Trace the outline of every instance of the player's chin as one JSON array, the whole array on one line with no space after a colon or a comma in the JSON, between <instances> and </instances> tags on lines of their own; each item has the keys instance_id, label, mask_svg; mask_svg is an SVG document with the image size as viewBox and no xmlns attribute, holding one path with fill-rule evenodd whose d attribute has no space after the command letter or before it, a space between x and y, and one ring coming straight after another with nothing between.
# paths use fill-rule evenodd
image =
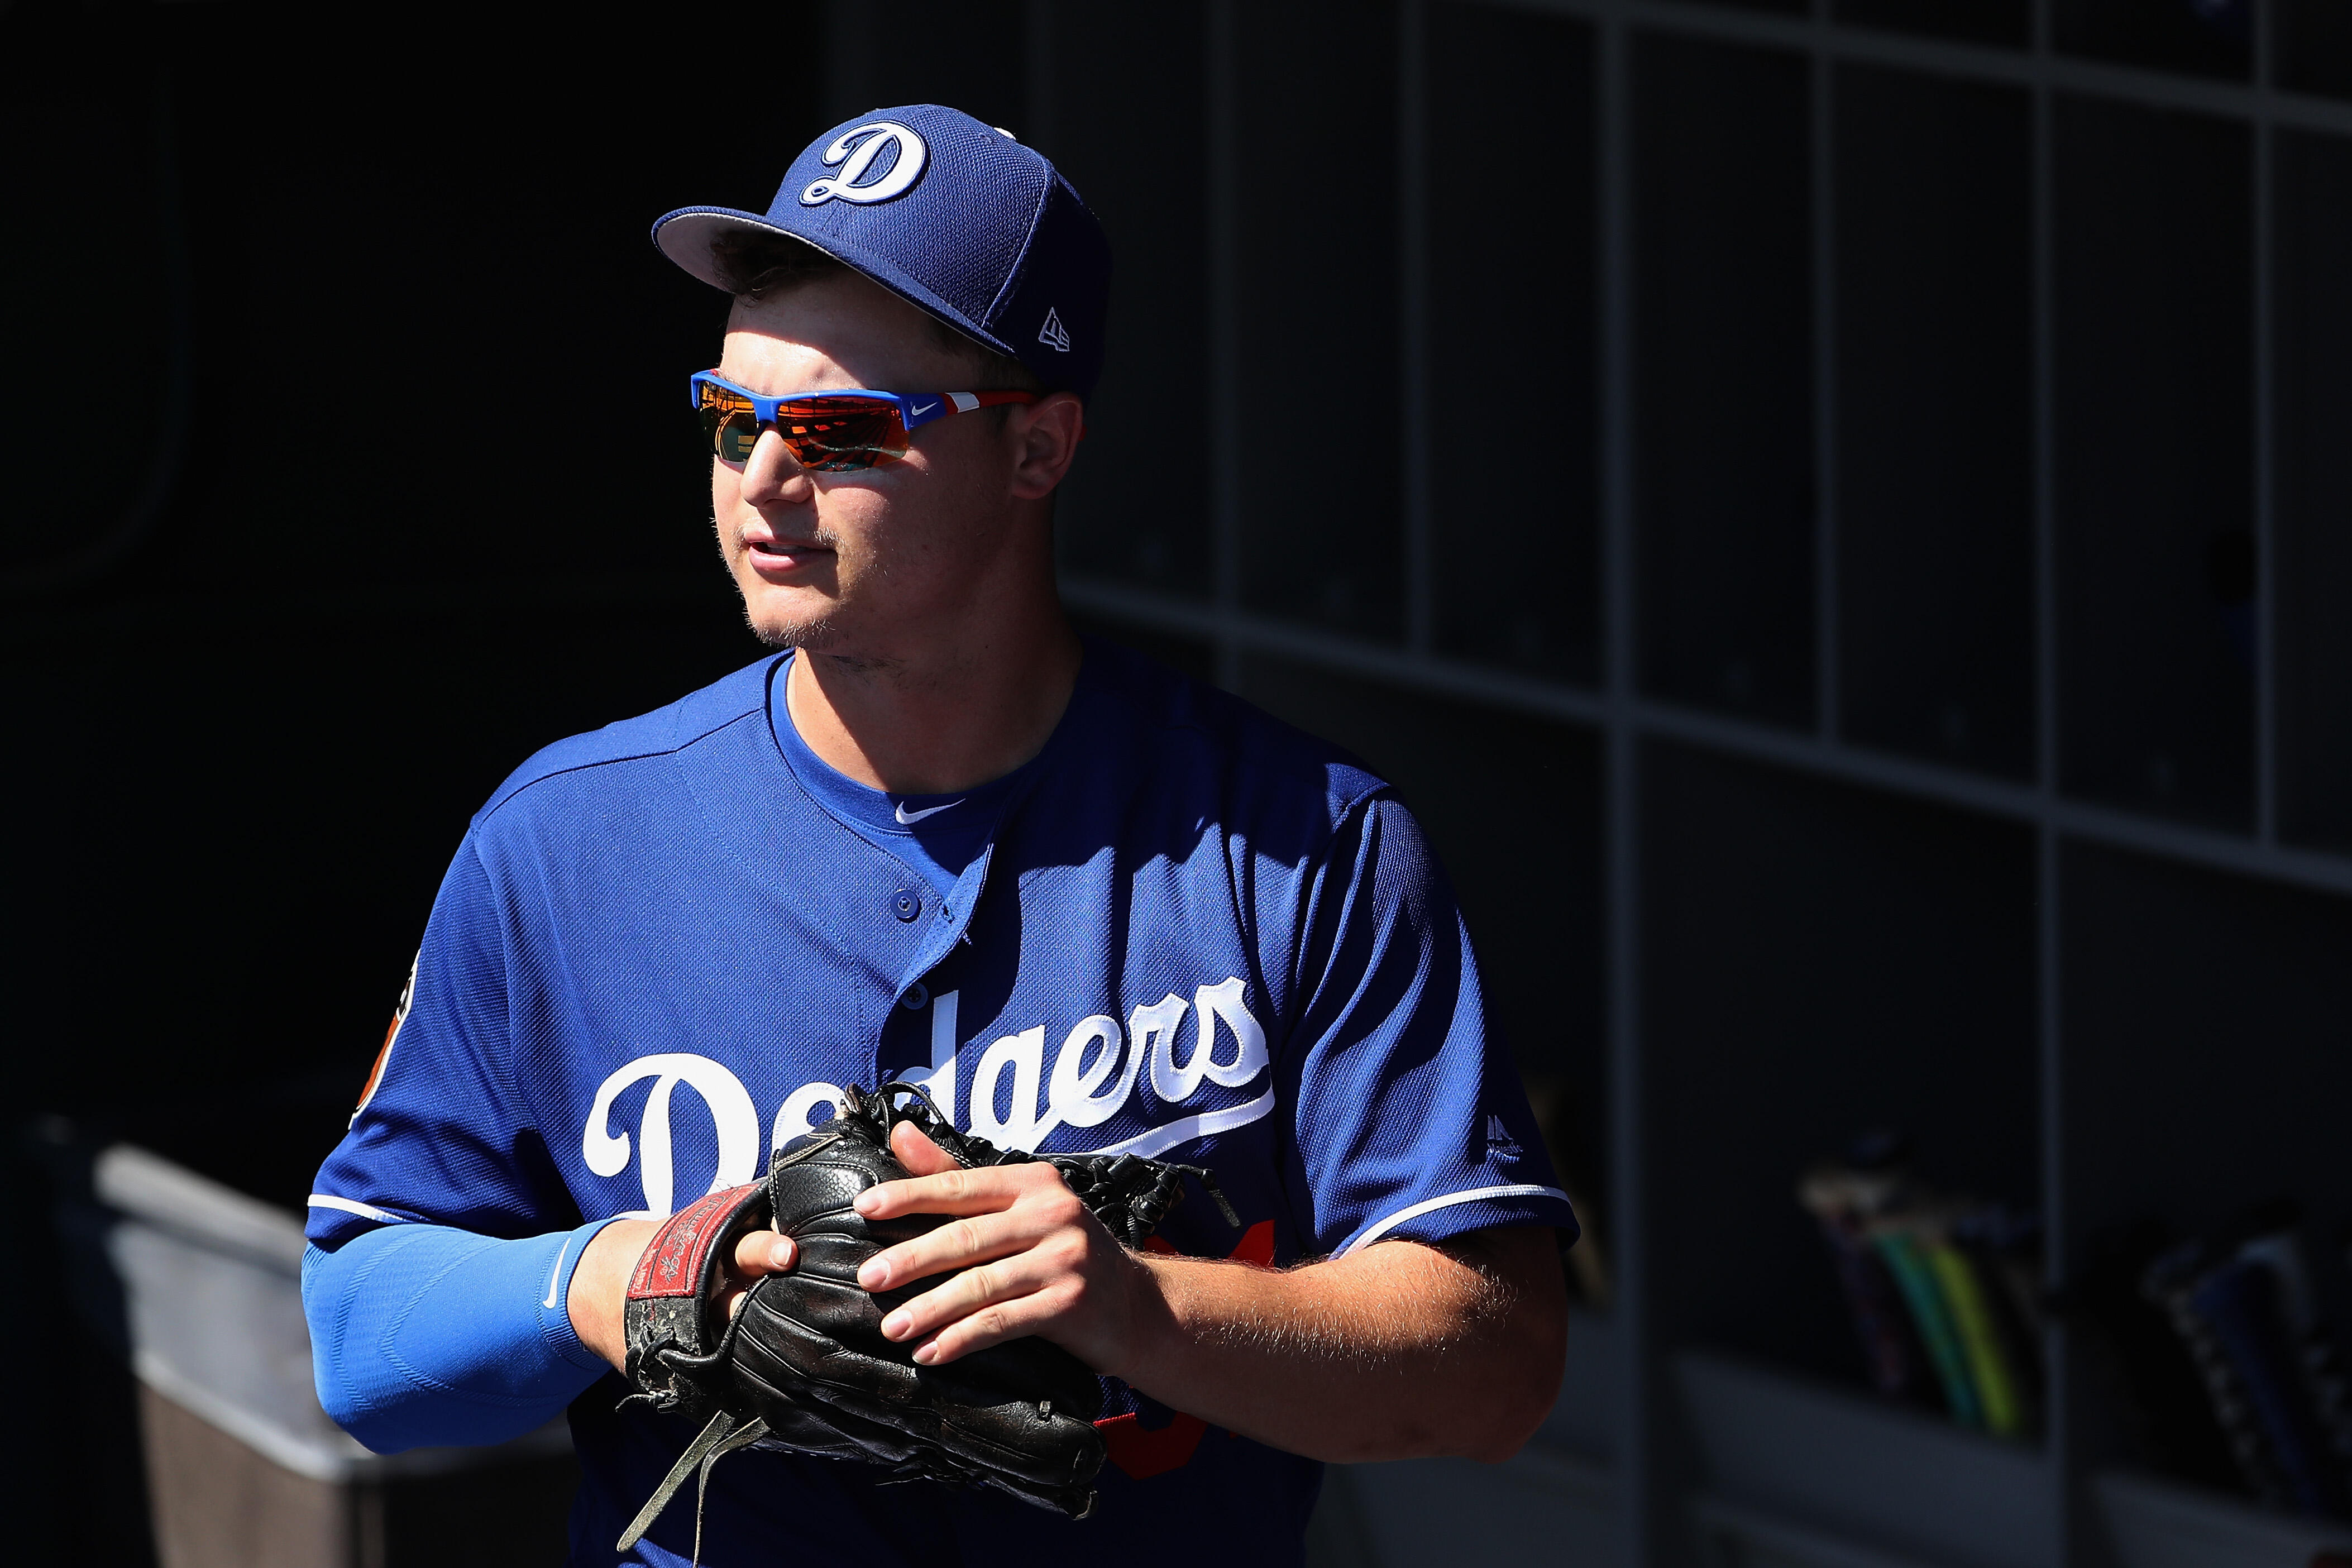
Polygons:
<instances>
[{"instance_id":1,"label":"player's chin","mask_svg":"<svg viewBox=\"0 0 2352 1568\"><path fill-rule=\"evenodd\" d=\"M782 589L756 581L738 584L742 587L747 626L762 643L776 648L798 647L820 651L838 638L837 605L831 596L803 589Z\"/></svg>"}]
</instances>

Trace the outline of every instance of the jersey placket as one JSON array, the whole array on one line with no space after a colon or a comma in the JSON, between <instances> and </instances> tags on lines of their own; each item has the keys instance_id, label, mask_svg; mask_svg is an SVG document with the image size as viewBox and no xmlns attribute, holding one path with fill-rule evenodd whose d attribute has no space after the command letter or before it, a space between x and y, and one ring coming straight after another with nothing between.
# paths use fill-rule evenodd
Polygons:
<instances>
[{"instance_id":1,"label":"jersey placket","mask_svg":"<svg viewBox=\"0 0 2352 1568\"><path fill-rule=\"evenodd\" d=\"M919 922L921 943L898 977L895 994L900 1006L925 1014L930 1047L928 1065L893 1070L882 1066L880 1033L873 1041L873 1073L877 1083L894 1076L927 1082L954 1059L962 1044L953 1014L952 992L944 995L924 983L965 938L983 891L996 847L993 836L961 875L952 891L938 902L931 917ZM952 1116L951 1105L942 1105L940 1109Z\"/></svg>"}]
</instances>

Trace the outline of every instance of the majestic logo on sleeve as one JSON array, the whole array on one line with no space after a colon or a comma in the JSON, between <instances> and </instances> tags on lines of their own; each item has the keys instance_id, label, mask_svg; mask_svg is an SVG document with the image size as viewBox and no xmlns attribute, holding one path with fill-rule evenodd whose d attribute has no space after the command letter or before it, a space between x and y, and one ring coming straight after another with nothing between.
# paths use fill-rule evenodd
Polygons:
<instances>
[{"instance_id":1,"label":"majestic logo on sleeve","mask_svg":"<svg viewBox=\"0 0 2352 1568\"><path fill-rule=\"evenodd\" d=\"M1257 1121L1274 1108L1266 1032L1247 1005L1244 981L1230 978L1131 1008L1125 1022L1102 1013L1070 1025L1052 1052L1044 1023L1001 1037L980 1050L962 1083L955 991L933 996L931 1066L901 1075L925 1086L942 1112L959 1126L1003 1145L1034 1151L1066 1129L1060 1148L1154 1156L1185 1142ZM756 1179L765 1150L795 1137L839 1109L844 1090L833 1083L809 1082L784 1097L761 1143L760 1115L748 1090L730 1068L699 1054L677 1052L638 1057L606 1077L595 1094L583 1134L582 1158L596 1176L617 1177L635 1160L644 1193L643 1215L667 1216L680 1194L671 1118L698 1113L677 1105L677 1087L689 1088L712 1126L718 1156L706 1192L715 1192ZM622 1093L649 1079L654 1082L639 1113L635 1138L610 1125ZM1146 1089L1157 1110L1146 1111L1138 1089Z\"/></svg>"},{"instance_id":2,"label":"majestic logo on sleeve","mask_svg":"<svg viewBox=\"0 0 2352 1568\"><path fill-rule=\"evenodd\" d=\"M928 163L928 146L917 132L894 122L876 121L845 132L826 148L821 161L839 173L813 181L800 195L802 205L814 206L836 200L866 205L893 199L912 187Z\"/></svg>"}]
</instances>

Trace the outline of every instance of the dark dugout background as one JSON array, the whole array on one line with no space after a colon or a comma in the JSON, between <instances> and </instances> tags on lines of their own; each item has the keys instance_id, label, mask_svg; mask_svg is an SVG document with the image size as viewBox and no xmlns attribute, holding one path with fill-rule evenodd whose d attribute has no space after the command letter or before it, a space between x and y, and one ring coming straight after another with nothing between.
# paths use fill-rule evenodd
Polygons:
<instances>
[{"instance_id":1,"label":"dark dugout background","mask_svg":"<svg viewBox=\"0 0 2352 1568\"><path fill-rule=\"evenodd\" d=\"M142 8L18 5L0 22L11 223L5 418L12 794L9 1033L26 1049L12 1088L29 1103L75 1112L164 1105L211 1160L245 1159L271 1195L301 1194L321 1122L289 1126L281 1086L317 1076L342 1100L364 1070L449 852L487 791L539 744L658 704L755 656L715 562L681 375L712 359L724 301L680 282L643 236L651 216L693 198L765 205L780 154L818 124L807 87L771 70L758 107L719 112L707 40L687 28L599 30L577 15L322 35L272 7L202 5Z\"/></svg>"},{"instance_id":2,"label":"dark dugout background","mask_svg":"<svg viewBox=\"0 0 2352 1568\"><path fill-rule=\"evenodd\" d=\"M1635 1560L1676 1560L1696 1468L1668 1370L1693 1345L1859 1384L1854 1343L1792 1178L1864 1127L1901 1126L1931 1180L2042 1211L2063 1287L2127 1226L2200 1227L2274 1194L2300 1199L2337 1296L2344 1108L2352 1102L2352 41L2335 0L1781 0L1107 5L1076 1L362 19L265 5L17 4L0 8L0 674L8 724L0 1021L13 1124L132 1139L290 1207L349 1113L464 821L507 771L545 742L659 705L755 656L708 538L706 472L679 384L712 359L724 305L652 250L649 219L688 201L765 207L785 162L817 129L878 103L950 101L1045 148L1102 212L1120 255L1112 366L1063 517L1066 582L1087 621L1335 737L1401 782L1456 876L1502 1020L1615 1267L1612 1310L1579 1318L1625 1380L1584 1396ZM0 1438L21 1553L136 1563L145 1551L122 1377L56 1307L43 1175L12 1145L13 1342L59 1348L19 1371L19 1419ZM2042 1465L2063 1543L2095 1542L2078 1483L2126 1450L2074 1329L2058 1327Z\"/></svg>"},{"instance_id":3,"label":"dark dugout background","mask_svg":"<svg viewBox=\"0 0 2352 1568\"><path fill-rule=\"evenodd\" d=\"M709 539L706 468L683 405L683 376L712 362L725 303L666 264L644 236L653 216L692 200L765 206L784 161L823 123L803 48L779 47L747 83L739 32L687 11L626 22L567 9L357 20L291 6L18 4L0 14L0 167L9 239L0 250L0 514L5 523L6 918L5 1008L11 1119L62 1112L94 1136L125 1135L293 1209L363 1081L446 859L487 792L538 745L660 704L755 657ZM58 1348L24 1362L20 1398L60 1414L7 1424L5 1490L44 1504L16 1514L12 1547L27 1557L134 1563L145 1554L134 1441L106 1362L57 1309L19 1299L12 1327ZM36 1250L13 1277L56 1282L39 1232L41 1184L11 1155L11 1238ZM808 8L782 5L738 21L795 47L811 36Z\"/></svg>"}]
</instances>

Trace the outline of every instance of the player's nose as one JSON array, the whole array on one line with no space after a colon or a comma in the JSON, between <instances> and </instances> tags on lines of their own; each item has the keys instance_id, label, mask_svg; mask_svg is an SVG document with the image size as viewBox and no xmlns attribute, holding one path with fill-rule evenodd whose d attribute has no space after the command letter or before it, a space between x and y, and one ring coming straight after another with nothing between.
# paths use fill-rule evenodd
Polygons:
<instances>
[{"instance_id":1,"label":"player's nose","mask_svg":"<svg viewBox=\"0 0 2352 1568\"><path fill-rule=\"evenodd\" d=\"M794 458L788 445L772 427L761 431L743 468L740 485L742 499L754 505L771 504L795 505L806 503L814 495L814 482L808 470Z\"/></svg>"}]
</instances>

